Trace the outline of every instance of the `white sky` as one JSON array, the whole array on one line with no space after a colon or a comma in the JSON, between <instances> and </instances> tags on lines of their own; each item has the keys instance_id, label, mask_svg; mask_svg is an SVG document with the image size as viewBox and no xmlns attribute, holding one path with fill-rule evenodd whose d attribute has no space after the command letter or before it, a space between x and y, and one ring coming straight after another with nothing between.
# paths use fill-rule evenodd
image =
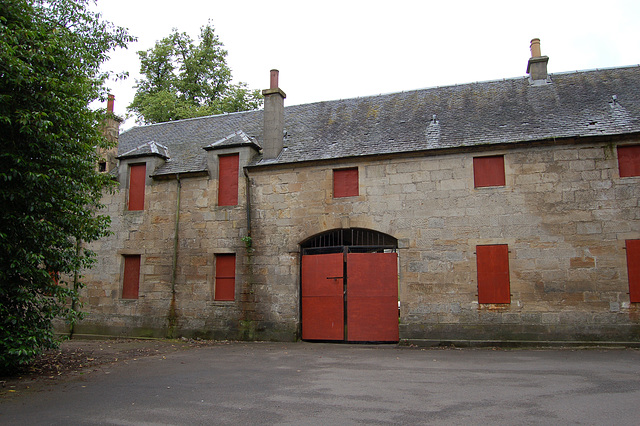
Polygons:
<instances>
[{"instance_id":1,"label":"white sky","mask_svg":"<svg viewBox=\"0 0 640 426\"><path fill-rule=\"evenodd\" d=\"M96 7L106 20L127 28L139 40L127 49L113 52L106 68L115 71L130 71L129 80L109 84L116 98L115 113L124 117L135 92L135 79L140 78L137 51L152 48L156 41L168 35L173 27L197 40L200 27L210 20L228 52L227 61L232 70L234 82L246 82L251 89L268 89L270 68L280 69L280 87L287 95L285 105L340 99L440 86L524 76L530 55L529 44L532 38L540 37L542 54L550 57L548 68L550 73L640 64L640 0L475 1L359 0L288 1L284 0L99 0ZM121 130L136 125L131 117L122 125Z\"/></svg>"}]
</instances>

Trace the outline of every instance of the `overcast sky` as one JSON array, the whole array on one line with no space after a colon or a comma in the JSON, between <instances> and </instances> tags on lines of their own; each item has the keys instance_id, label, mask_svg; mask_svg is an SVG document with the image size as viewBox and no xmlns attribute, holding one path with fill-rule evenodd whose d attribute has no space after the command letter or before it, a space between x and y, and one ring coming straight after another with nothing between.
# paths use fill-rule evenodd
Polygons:
<instances>
[{"instance_id":1,"label":"overcast sky","mask_svg":"<svg viewBox=\"0 0 640 426\"><path fill-rule=\"evenodd\" d=\"M270 68L280 69L280 88L287 94L286 105L365 96L439 86L525 76L531 38L540 38L542 54L550 57L548 68L551 73L640 64L640 0L472 1L429 1L325 0L321 1L237 0L99 0L96 7L106 20L127 28L139 40L127 49L113 52L107 68L114 71L129 71L130 79L109 85L116 98L115 113L124 117L135 92L135 80L140 78L137 51L152 48L156 41L168 35L173 27L197 39L200 27L210 20L228 52L227 61L233 72L234 82L246 82L251 89L268 89ZM124 130L136 124L131 117L123 125Z\"/></svg>"}]
</instances>

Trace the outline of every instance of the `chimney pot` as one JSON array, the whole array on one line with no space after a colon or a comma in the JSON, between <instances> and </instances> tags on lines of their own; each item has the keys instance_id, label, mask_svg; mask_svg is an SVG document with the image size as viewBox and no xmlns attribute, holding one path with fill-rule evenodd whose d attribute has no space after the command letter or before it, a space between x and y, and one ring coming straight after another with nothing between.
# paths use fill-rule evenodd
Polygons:
<instances>
[{"instance_id":1,"label":"chimney pot","mask_svg":"<svg viewBox=\"0 0 640 426\"><path fill-rule=\"evenodd\" d=\"M115 96L111 94L108 94L107 107L107 112L109 113L113 113L114 111L114 104Z\"/></svg>"},{"instance_id":2,"label":"chimney pot","mask_svg":"<svg viewBox=\"0 0 640 426\"><path fill-rule=\"evenodd\" d=\"M279 85L278 78L279 80L279 71L276 69L272 69L270 72L270 89L277 89Z\"/></svg>"},{"instance_id":3,"label":"chimney pot","mask_svg":"<svg viewBox=\"0 0 640 426\"><path fill-rule=\"evenodd\" d=\"M548 77L547 66L549 58L541 55L540 44L540 38L535 38L531 40L530 48L531 52L531 58L529 58L527 66L527 72L532 80L538 84L542 84L542 82L547 82Z\"/></svg>"},{"instance_id":4,"label":"chimney pot","mask_svg":"<svg viewBox=\"0 0 640 426\"><path fill-rule=\"evenodd\" d=\"M531 40L530 47L531 53L531 57L541 57L540 39L539 38L535 38Z\"/></svg>"}]
</instances>

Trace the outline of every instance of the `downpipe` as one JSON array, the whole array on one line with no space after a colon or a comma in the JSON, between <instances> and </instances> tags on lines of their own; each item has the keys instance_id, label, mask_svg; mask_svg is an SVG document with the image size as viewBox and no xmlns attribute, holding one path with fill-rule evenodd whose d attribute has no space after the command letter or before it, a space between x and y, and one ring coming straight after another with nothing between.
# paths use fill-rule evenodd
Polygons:
<instances>
[{"instance_id":1,"label":"downpipe","mask_svg":"<svg viewBox=\"0 0 640 426\"><path fill-rule=\"evenodd\" d=\"M168 319L168 325L167 338L175 338L175 331L177 324L176 301L176 289L177 267L179 240L178 229L179 231L181 195L181 183L179 174L176 174L177 186L176 214L175 221L172 268L171 287L171 301Z\"/></svg>"}]
</instances>

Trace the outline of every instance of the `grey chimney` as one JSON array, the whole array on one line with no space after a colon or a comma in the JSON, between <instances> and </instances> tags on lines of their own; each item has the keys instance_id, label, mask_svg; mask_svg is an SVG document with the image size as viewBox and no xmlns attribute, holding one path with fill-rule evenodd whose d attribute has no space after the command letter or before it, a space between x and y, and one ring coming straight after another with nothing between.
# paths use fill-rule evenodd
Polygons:
<instances>
[{"instance_id":1,"label":"grey chimney","mask_svg":"<svg viewBox=\"0 0 640 426\"><path fill-rule=\"evenodd\" d=\"M279 155L283 148L284 116L284 100L287 96L278 86L279 71L274 69L270 73L270 88L262 91L264 98L263 155L263 159L274 159Z\"/></svg>"},{"instance_id":2,"label":"grey chimney","mask_svg":"<svg viewBox=\"0 0 640 426\"><path fill-rule=\"evenodd\" d=\"M531 52L531 57L528 62L527 68L527 72L531 78L534 82L540 80L546 80L548 76L547 70L547 66L549 58L548 56L542 56L540 46L540 39L535 38L531 40L530 48Z\"/></svg>"}]
</instances>

